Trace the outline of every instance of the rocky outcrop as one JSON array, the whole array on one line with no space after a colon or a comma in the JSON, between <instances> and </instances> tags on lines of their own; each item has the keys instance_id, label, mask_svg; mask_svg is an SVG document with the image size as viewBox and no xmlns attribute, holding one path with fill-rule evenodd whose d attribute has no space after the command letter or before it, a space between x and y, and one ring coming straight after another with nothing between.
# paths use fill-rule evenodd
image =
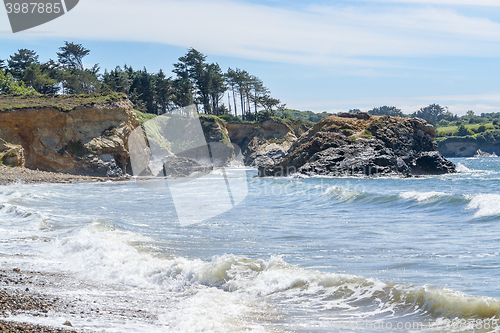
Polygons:
<instances>
[{"instance_id":1,"label":"rocky outcrop","mask_svg":"<svg viewBox=\"0 0 500 333\"><path fill-rule=\"evenodd\" d=\"M29 101L7 100L2 105L14 105L9 108L0 108L0 138L12 144L23 147L26 168L81 175L116 177L122 176L126 173L129 162L129 154L127 146L128 137L132 130L140 125L133 111L133 104L125 97L119 97L109 100L103 100L93 96L76 96L72 98L63 96L59 97L30 97ZM41 99L37 105L37 98ZM79 99L76 103L73 99ZM85 98L85 102L80 101ZM51 99L50 103L46 102Z\"/></svg>"},{"instance_id":2,"label":"rocky outcrop","mask_svg":"<svg viewBox=\"0 0 500 333\"><path fill-rule=\"evenodd\" d=\"M498 155L494 152L490 154L491 153L483 152L482 150L478 149L476 153L473 157L498 157Z\"/></svg>"},{"instance_id":3,"label":"rocky outcrop","mask_svg":"<svg viewBox=\"0 0 500 333\"><path fill-rule=\"evenodd\" d=\"M454 137L449 137L438 141L438 149L445 157L471 157L475 156L478 150L489 154L500 153L500 131L489 131L476 136Z\"/></svg>"},{"instance_id":4,"label":"rocky outcrop","mask_svg":"<svg viewBox=\"0 0 500 333\"><path fill-rule=\"evenodd\" d=\"M436 134L434 128L423 120L416 118L382 117L370 116L363 113L358 115L348 114L328 117L322 120L306 133L293 145L292 150L280 163L259 168L259 176L283 176L295 173L310 175L336 176L365 176L396 175L405 176L429 174L440 174L455 172L455 166L436 151L437 145L433 138Z\"/></svg>"},{"instance_id":5,"label":"rocky outcrop","mask_svg":"<svg viewBox=\"0 0 500 333\"><path fill-rule=\"evenodd\" d=\"M268 165L278 163L289 153L294 142L304 133L310 128L305 122L293 120L276 120L270 119L261 123L229 123L226 125L231 142L239 146L243 153L245 165L252 166Z\"/></svg>"}]
</instances>

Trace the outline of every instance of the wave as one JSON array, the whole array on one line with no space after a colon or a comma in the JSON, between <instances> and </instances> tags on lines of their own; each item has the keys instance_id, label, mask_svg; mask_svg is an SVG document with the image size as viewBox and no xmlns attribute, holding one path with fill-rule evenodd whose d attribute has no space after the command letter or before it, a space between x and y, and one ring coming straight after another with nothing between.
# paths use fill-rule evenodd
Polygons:
<instances>
[{"instance_id":1,"label":"wave","mask_svg":"<svg viewBox=\"0 0 500 333\"><path fill-rule=\"evenodd\" d=\"M306 269L288 263L278 256L272 256L268 259L254 259L228 254L214 257L210 260L192 259L171 255L158 256L151 251L153 240L129 231L124 231L103 220L94 220L91 224L66 239L60 239L50 255L61 260L61 269L73 271L83 278L114 285L119 284L170 292L184 300L165 317L173 320L173 313L184 314L187 321L195 313L205 316L202 310L210 303L211 314L227 312L228 318L216 321L221 325L232 316L235 308L244 316L285 316L277 310L286 308L287 313L307 312L308 317L330 313L353 318L405 318L412 315L433 320L440 318L482 318L499 317L500 300L488 297L471 296L447 288L390 283L371 278ZM226 325L221 331L231 329L231 324ZM252 323L246 322L244 327L250 327Z\"/></svg>"},{"instance_id":2,"label":"wave","mask_svg":"<svg viewBox=\"0 0 500 333\"><path fill-rule=\"evenodd\" d=\"M470 201L466 208L471 209L478 209L474 215L475 218L479 217L492 216L496 216L500 215L500 194L476 194L470 196Z\"/></svg>"},{"instance_id":3,"label":"wave","mask_svg":"<svg viewBox=\"0 0 500 333\"><path fill-rule=\"evenodd\" d=\"M351 201L352 202L356 201L374 203L382 203L393 204L399 201L402 204L409 201L415 201L419 203L432 204L461 204L466 205L470 200L466 195L440 192L435 191L425 192L411 191L396 193L374 193L361 190L346 188L339 186L331 186L322 193L322 196L332 197L336 200L343 202Z\"/></svg>"}]
</instances>

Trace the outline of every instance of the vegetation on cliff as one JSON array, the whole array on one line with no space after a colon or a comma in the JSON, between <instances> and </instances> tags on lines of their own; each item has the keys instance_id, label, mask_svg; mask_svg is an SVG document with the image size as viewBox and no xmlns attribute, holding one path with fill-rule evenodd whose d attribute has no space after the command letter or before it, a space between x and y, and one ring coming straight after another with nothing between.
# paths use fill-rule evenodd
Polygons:
<instances>
[{"instance_id":1,"label":"vegetation on cliff","mask_svg":"<svg viewBox=\"0 0 500 333\"><path fill-rule=\"evenodd\" d=\"M105 94L96 94L88 95L84 94L78 95L0 95L0 111L28 109L46 109L50 108L62 111L70 111L79 108L91 107L91 106L99 104L105 104L127 99L126 95L122 93L109 93Z\"/></svg>"}]
</instances>

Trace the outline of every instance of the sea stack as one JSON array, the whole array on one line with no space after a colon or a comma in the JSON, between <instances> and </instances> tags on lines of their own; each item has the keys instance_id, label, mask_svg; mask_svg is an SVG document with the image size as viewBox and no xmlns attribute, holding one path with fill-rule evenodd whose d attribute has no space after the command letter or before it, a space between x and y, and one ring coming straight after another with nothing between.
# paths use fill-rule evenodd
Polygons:
<instances>
[{"instance_id":1,"label":"sea stack","mask_svg":"<svg viewBox=\"0 0 500 333\"><path fill-rule=\"evenodd\" d=\"M456 172L454 164L443 157L437 150L437 145L434 139L436 132L433 126L418 118L405 118L385 116L371 116L362 112L355 114L346 113L325 118L298 139L291 151L280 163L259 167L259 176L285 176L296 173L311 176L329 176L333 177L352 176L395 176L408 177L418 175L436 175Z\"/></svg>"}]
</instances>

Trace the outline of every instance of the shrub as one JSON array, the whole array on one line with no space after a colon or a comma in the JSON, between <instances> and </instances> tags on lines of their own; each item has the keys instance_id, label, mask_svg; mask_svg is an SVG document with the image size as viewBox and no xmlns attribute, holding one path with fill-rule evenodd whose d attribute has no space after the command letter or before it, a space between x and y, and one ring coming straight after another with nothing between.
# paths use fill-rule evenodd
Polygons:
<instances>
[{"instance_id":1,"label":"shrub","mask_svg":"<svg viewBox=\"0 0 500 333\"><path fill-rule=\"evenodd\" d=\"M474 135L474 133L470 130L466 128L462 123L458 128L457 131L453 132L453 136L461 136Z\"/></svg>"},{"instance_id":2,"label":"shrub","mask_svg":"<svg viewBox=\"0 0 500 333\"><path fill-rule=\"evenodd\" d=\"M232 115L227 114L219 116L219 117L227 122L241 122L241 119L238 117Z\"/></svg>"}]
</instances>

